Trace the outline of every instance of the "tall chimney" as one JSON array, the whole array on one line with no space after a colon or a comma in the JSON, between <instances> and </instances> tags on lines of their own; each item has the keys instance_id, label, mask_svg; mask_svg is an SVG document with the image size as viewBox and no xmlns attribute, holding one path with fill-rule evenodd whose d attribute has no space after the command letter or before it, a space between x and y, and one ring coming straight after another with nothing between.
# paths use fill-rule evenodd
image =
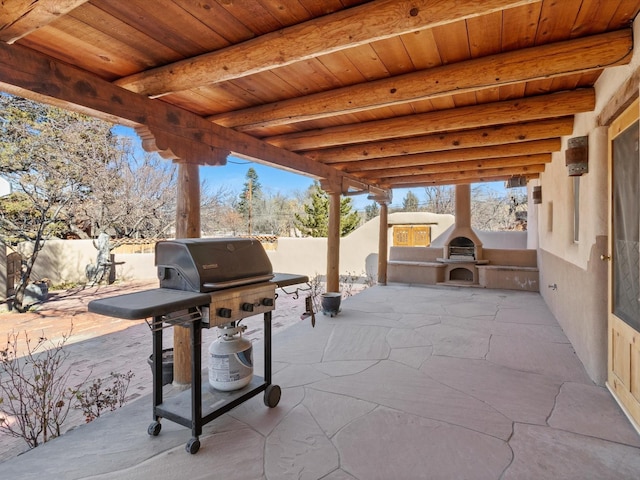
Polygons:
<instances>
[{"instance_id":1,"label":"tall chimney","mask_svg":"<svg viewBox=\"0 0 640 480\"><path fill-rule=\"evenodd\" d=\"M450 251L449 247L452 241L458 239L465 238L473 243L475 254L474 253L475 260L481 260L482 256L482 243L471 227L471 193L469 184L461 184L455 186L455 219L454 228L446 241L443 254L446 259L450 258Z\"/></svg>"}]
</instances>

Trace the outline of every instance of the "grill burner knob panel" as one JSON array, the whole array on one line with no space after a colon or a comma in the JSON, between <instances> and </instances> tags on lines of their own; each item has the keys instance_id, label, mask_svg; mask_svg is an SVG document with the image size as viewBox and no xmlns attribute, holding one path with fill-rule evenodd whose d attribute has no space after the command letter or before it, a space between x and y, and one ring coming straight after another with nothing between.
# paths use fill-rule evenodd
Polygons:
<instances>
[{"instance_id":1,"label":"grill burner knob panel","mask_svg":"<svg viewBox=\"0 0 640 480\"><path fill-rule=\"evenodd\" d=\"M211 292L211 300L210 309L209 328L219 326L251 316L271 311L275 308L275 294L276 284L272 282L261 282L238 287L230 288ZM221 311L226 314L228 312L230 316L222 316Z\"/></svg>"}]
</instances>

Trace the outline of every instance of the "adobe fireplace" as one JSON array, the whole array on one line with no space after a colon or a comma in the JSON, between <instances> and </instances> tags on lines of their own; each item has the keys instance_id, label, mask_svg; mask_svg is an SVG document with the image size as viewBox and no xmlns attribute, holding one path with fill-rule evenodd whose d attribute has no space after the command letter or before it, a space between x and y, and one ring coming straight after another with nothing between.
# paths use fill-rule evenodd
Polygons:
<instances>
[{"instance_id":1,"label":"adobe fireplace","mask_svg":"<svg viewBox=\"0 0 640 480\"><path fill-rule=\"evenodd\" d=\"M451 282L478 283L478 278L476 265L489 263L482 258L482 243L471 227L471 212L470 185L456 185L455 196L455 223L453 229L445 243L443 250L443 258L438 260L447 265L445 273L445 282Z\"/></svg>"}]
</instances>

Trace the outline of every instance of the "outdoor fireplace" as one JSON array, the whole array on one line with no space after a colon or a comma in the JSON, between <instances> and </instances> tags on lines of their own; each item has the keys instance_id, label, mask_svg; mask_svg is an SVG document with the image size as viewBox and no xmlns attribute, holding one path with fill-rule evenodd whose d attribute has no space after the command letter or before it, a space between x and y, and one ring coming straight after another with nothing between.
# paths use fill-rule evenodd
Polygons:
<instances>
[{"instance_id":1,"label":"outdoor fireplace","mask_svg":"<svg viewBox=\"0 0 640 480\"><path fill-rule=\"evenodd\" d=\"M471 227L471 214L470 185L457 185L455 193L455 224L444 245L442 262L447 264L445 272L445 282L451 282L478 283L476 265L486 263L482 257L482 243Z\"/></svg>"}]
</instances>

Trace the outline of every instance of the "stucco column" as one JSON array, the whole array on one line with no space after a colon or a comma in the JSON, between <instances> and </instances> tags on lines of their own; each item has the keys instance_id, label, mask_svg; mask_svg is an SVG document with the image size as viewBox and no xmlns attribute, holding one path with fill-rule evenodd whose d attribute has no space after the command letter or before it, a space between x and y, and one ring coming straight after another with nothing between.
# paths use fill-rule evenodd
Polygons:
<instances>
[{"instance_id":1,"label":"stucco column","mask_svg":"<svg viewBox=\"0 0 640 480\"><path fill-rule=\"evenodd\" d=\"M470 209L471 199L471 191L470 184L459 184L455 186L455 220L457 225L464 226L471 226L471 213Z\"/></svg>"},{"instance_id":2,"label":"stucco column","mask_svg":"<svg viewBox=\"0 0 640 480\"><path fill-rule=\"evenodd\" d=\"M327 261L326 292L339 292L339 273L340 251L340 210L341 196L340 192L332 192L328 192L330 201L329 208L328 234L327 243Z\"/></svg>"},{"instance_id":3,"label":"stucco column","mask_svg":"<svg viewBox=\"0 0 640 480\"><path fill-rule=\"evenodd\" d=\"M539 214L538 209L541 205L534 204L533 201L531 192L534 185L540 185L540 180L533 180L527 183L527 248L537 250L539 243L538 239L539 237L539 221L538 223Z\"/></svg>"},{"instance_id":4,"label":"stucco column","mask_svg":"<svg viewBox=\"0 0 640 480\"><path fill-rule=\"evenodd\" d=\"M179 163L178 174L176 216L176 238L200 238L200 193L199 164ZM192 350L190 342L190 327L176 326L173 328L174 334L174 384L184 386L191 384L191 358Z\"/></svg>"},{"instance_id":5,"label":"stucco column","mask_svg":"<svg viewBox=\"0 0 640 480\"><path fill-rule=\"evenodd\" d=\"M388 209L387 202L379 202L380 207L379 222L379 237L378 260L378 278L377 283L380 285L387 285L387 273L388 251Z\"/></svg>"}]
</instances>

